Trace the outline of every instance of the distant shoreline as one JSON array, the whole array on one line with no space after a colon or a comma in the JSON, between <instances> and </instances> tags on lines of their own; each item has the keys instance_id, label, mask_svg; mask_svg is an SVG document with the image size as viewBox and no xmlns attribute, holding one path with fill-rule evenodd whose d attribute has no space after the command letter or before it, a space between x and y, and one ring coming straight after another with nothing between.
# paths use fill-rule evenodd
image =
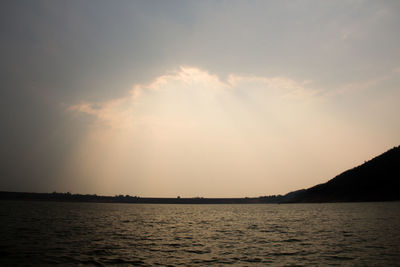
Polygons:
<instances>
[{"instance_id":1,"label":"distant shoreline","mask_svg":"<svg viewBox=\"0 0 400 267\"><path fill-rule=\"evenodd\" d=\"M125 195L113 196L101 196L90 194L51 193L40 193L18 192L14 192L0 191L0 200L10 200L33 201L71 202L82 202L105 203L139 203L148 204L277 204L282 202L284 197L282 195L274 196L251 197L239 198L205 198L201 197L187 198L165 198L143 197Z\"/></svg>"},{"instance_id":2,"label":"distant shoreline","mask_svg":"<svg viewBox=\"0 0 400 267\"><path fill-rule=\"evenodd\" d=\"M233 198L204 198L200 197L188 198L158 198L123 195L113 196L100 196L93 194L84 194L58 193L57 192L49 193L11 192L4 191L0 191L0 200L25 200L69 202L87 202L110 203L129 203L160 204L272 204L295 203L332 203L355 202L375 202L400 201L400 181L399 177L400 173L399 167L400 157L400 146L393 148L361 165L348 170L338 175L325 183L316 185L307 189L302 189L290 192L284 195L276 195L255 197Z\"/></svg>"},{"instance_id":3,"label":"distant shoreline","mask_svg":"<svg viewBox=\"0 0 400 267\"><path fill-rule=\"evenodd\" d=\"M114 203L137 204L288 204L325 203L343 203L366 202L395 202L400 200L375 200L353 201L323 201L319 202L313 201L308 202L300 201L289 201L285 195L253 197L237 198L205 198L201 197L185 198L166 198L144 197L131 196L127 195L111 196L100 196L92 194L81 194L59 193L42 193L20 192L16 192L0 191L0 201L31 201L54 202L97 203Z\"/></svg>"}]
</instances>

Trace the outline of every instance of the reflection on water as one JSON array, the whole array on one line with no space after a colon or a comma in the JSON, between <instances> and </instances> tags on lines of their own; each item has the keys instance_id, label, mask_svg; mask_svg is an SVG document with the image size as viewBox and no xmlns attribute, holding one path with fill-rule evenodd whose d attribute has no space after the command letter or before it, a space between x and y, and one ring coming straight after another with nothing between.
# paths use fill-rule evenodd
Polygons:
<instances>
[{"instance_id":1,"label":"reflection on water","mask_svg":"<svg viewBox=\"0 0 400 267\"><path fill-rule=\"evenodd\" d=\"M273 204L243 205L171 205L29 202L1 201L0 212L1 239L0 244L0 265L19 264L51 265L56 264L85 264L155 265L263 265L267 264L280 265L318 265L335 264L392 266L400 263L400 202L382 203L303 204L277 205Z\"/></svg>"}]
</instances>

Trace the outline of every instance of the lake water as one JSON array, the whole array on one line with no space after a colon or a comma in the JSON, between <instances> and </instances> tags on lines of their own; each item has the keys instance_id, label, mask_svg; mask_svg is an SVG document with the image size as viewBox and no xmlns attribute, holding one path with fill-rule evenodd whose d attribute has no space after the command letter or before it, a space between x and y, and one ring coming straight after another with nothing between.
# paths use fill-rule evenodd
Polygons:
<instances>
[{"instance_id":1,"label":"lake water","mask_svg":"<svg viewBox=\"0 0 400 267\"><path fill-rule=\"evenodd\" d=\"M378 203L304 204L208 205L175 205L76 203L0 201L0 265L100 265L175 266L234 265L238 266L289 265L305 266L320 265L400 266L400 202Z\"/></svg>"}]
</instances>

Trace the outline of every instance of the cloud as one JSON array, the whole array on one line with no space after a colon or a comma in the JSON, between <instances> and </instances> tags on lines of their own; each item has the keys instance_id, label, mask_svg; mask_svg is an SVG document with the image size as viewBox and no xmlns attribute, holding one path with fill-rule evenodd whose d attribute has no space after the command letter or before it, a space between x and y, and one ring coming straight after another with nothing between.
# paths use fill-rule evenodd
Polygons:
<instances>
[{"instance_id":1,"label":"cloud","mask_svg":"<svg viewBox=\"0 0 400 267\"><path fill-rule=\"evenodd\" d=\"M326 97L333 97L339 95L343 95L350 94L356 92L361 92L364 90L371 88L376 88L380 85L387 81L389 81L395 77L396 73L400 72L400 68L398 69L394 68L396 69L394 69L376 77L369 79L352 82L346 83L335 88L327 91L322 94Z\"/></svg>"},{"instance_id":2,"label":"cloud","mask_svg":"<svg viewBox=\"0 0 400 267\"><path fill-rule=\"evenodd\" d=\"M269 98L269 103L273 97L275 101L282 101L286 98L294 98L298 100L309 100L316 96L318 91L307 87L310 81L298 81L285 77L264 77L248 75L229 75L225 83L219 77L208 72L194 67L180 67L178 70L156 78L149 84L135 84L126 96L99 103L84 102L68 107L68 111L88 114L94 116L97 124L102 123L115 128L121 127L128 128L141 123L145 120L149 123L154 123L158 119L165 118L166 113L162 113L160 109L162 109L176 119L185 117L207 107L219 105L218 101L226 103L234 98L254 99L259 98L264 99Z\"/></svg>"},{"instance_id":3,"label":"cloud","mask_svg":"<svg viewBox=\"0 0 400 267\"><path fill-rule=\"evenodd\" d=\"M115 187L117 192L121 192L121 184L137 185L137 194L153 194L172 195L185 192L190 195L203 195L205 191L210 195L224 195L221 188L232 187L226 195L242 195L246 192L239 192L249 175L255 180L254 187L268 176L282 177L275 168L266 167L265 162L272 164L277 161L271 151L276 151L280 145L282 150L290 149L290 142L284 140L294 135L303 136L314 116L311 103L314 98L314 90L309 88L310 81L298 81L283 76L277 77L264 77L249 75L229 75L224 82L218 76L194 67L181 67L177 70L155 78L151 83L133 85L126 95L103 102L84 102L68 107L68 111L77 116L85 114L93 117L87 134L75 149L65 167L65 173L70 173L70 177L84 177L90 188L99 192L110 191ZM209 187L214 183L216 189Z\"/></svg>"}]
</instances>

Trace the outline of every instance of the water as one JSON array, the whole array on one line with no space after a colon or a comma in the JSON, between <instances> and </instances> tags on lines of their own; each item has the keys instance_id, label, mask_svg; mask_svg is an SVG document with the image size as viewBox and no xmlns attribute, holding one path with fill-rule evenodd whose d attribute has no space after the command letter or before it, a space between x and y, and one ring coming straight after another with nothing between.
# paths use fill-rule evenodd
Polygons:
<instances>
[{"instance_id":1,"label":"water","mask_svg":"<svg viewBox=\"0 0 400 267\"><path fill-rule=\"evenodd\" d=\"M382 203L303 204L277 205L273 204L243 205L169 205L135 204L69 203L46 202L0 201L0 265L100 265L175 266L234 265L238 266L287 265L337 265L392 266L400 264L400 202Z\"/></svg>"}]
</instances>

